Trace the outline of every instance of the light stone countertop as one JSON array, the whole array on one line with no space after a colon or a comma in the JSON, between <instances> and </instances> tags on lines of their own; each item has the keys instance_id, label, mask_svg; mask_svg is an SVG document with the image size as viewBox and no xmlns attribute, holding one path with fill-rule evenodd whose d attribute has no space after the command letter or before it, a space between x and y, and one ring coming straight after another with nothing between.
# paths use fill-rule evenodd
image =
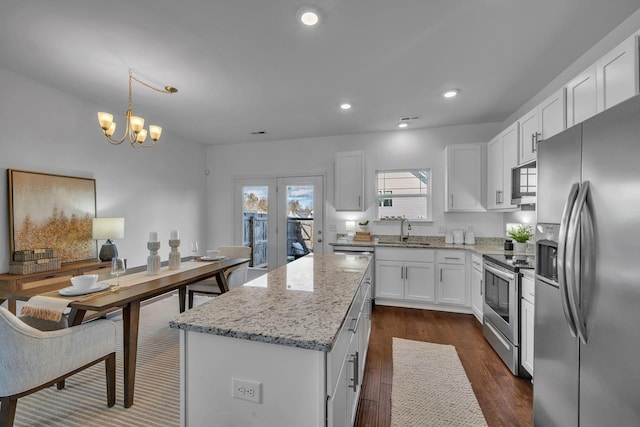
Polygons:
<instances>
[{"instance_id":1,"label":"light stone countertop","mask_svg":"<svg viewBox=\"0 0 640 427\"><path fill-rule=\"evenodd\" d=\"M236 288L182 314L170 322L170 327L185 330L327 352L331 350L361 281L371 260L371 256L354 254L342 255L329 254L325 255L310 254L253 280L241 287Z\"/></svg>"},{"instance_id":2,"label":"light stone countertop","mask_svg":"<svg viewBox=\"0 0 640 427\"><path fill-rule=\"evenodd\" d=\"M489 254L514 255L534 255L533 250L533 245L528 245L531 249L526 252L505 251L503 245L505 238L487 237L476 237L476 245L454 244L448 244L444 243L444 237L438 236L410 236L409 240L405 242L401 242L398 235L383 235L379 236L373 236L378 238L378 242L372 241L368 242L354 241L352 240L345 243L330 242L330 246L349 246L356 247L360 246L367 247L385 247L408 248L435 249L447 249L468 250L476 253L480 255Z\"/></svg>"}]
</instances>

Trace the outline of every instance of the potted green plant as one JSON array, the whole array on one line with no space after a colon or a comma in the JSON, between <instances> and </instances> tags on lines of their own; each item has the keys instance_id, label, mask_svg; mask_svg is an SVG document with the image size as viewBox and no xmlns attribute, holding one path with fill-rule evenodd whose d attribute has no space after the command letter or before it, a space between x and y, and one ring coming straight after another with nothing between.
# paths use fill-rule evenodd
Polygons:
<instances>
[{"instance_id":1,"label":"potted green plant","mask_svg":"<svg viewBox=\"0 0 640 427\"><path fill-rule=\"evenodd\" d=\"M529 239L533 236L533 232L531 226L525 225L520 225L517 227L509 229L508 235L515 241L514 246L514 251L518 252L522 252L526 251L526 244Z\"/></svg>"}]
</instances>

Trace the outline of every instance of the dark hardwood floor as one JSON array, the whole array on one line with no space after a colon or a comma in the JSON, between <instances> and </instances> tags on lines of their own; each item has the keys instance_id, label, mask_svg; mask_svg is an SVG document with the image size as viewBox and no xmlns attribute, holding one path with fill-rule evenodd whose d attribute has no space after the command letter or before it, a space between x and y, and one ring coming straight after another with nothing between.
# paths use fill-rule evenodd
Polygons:
<instances>
[{"instance_id":1,"label":"dark hardwood floor","mask_svg":"<svg viewBox=\"0 0 640 427\"><path fill-rule=\"evenodd\" d=\"M454 345L457 351L477 398L489 427L499 427L532 426L532 385L530 380L514 377L483 337L480 323L472 315L449 313L436 311L376 306L372 314L372 327L363 386L355 425L359 427L390 427L391 413L392 362L392 337L436 343Z\"/></svg>"}]
</instances>

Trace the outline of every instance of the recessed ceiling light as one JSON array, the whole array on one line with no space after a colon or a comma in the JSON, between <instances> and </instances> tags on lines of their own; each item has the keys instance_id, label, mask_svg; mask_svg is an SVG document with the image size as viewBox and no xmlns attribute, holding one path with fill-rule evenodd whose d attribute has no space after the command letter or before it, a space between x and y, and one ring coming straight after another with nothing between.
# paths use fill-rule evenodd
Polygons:
<instances>
[{"instance_id":1,"label":"recessed ceiling light","mask_svg":"<svg viewBox=\"0 0 640 427\"><path fill-rule=\"evenodd\" d=\"M300 8L297 14L298 20L303 24L307 26L313 26L317 25L320 19L320 13L318 9L314 7L310 6L307 6Z\"/></svg>"},{"instance_id":2,"label":"recessed ceiling light","mask_svg":"<svg viewBox=\"0 0 640 427\"><path fill-rule=\"evenodd\" d=\"M402 122L398 124L399 129L400 128L404 128L408 127L408 123L406 122Z\"/></svg>"},{"instance_id":3,"label":"recessed ceiling light","mask_svg":"<svg viewBox=\"0 0 640 427\"><path fill-rule=\"evenodd\" d=\"M352 104L348 103L343 103L340 105L340 109L345 110L350 110L352 108Z\"/></svg>"},{"instance_id":4,"label":"recessed ceiling light","mask_svg":"<svg viewBox=\"0 0 640 427\"><path fill-rule=\"evenodd\" d=\"M447 98L451 98L456 96L459 94L459 90L457 89L452 89L448 90L443 93L443 97Z\"/></svg>"}]
</instances>

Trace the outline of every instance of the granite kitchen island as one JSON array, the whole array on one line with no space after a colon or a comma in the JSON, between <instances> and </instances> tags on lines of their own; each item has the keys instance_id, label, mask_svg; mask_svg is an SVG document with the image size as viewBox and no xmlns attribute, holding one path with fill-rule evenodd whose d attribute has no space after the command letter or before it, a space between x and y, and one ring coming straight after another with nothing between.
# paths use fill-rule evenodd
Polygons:
<instances>
[{"instance_id":1,"label":"granite kitchen island","mask_svg":"<svg viewBox=\"0 0 640 427\"><path fill-rule=\"evenodd\" d=\"M271 272L182 314L171 322L170 327L181 329L181 409L182 425L189 426L332 426L351 425L355 416L370 332L371 296L371 257L367 255L308 255Z\"/></svg>"}]
</instances>

